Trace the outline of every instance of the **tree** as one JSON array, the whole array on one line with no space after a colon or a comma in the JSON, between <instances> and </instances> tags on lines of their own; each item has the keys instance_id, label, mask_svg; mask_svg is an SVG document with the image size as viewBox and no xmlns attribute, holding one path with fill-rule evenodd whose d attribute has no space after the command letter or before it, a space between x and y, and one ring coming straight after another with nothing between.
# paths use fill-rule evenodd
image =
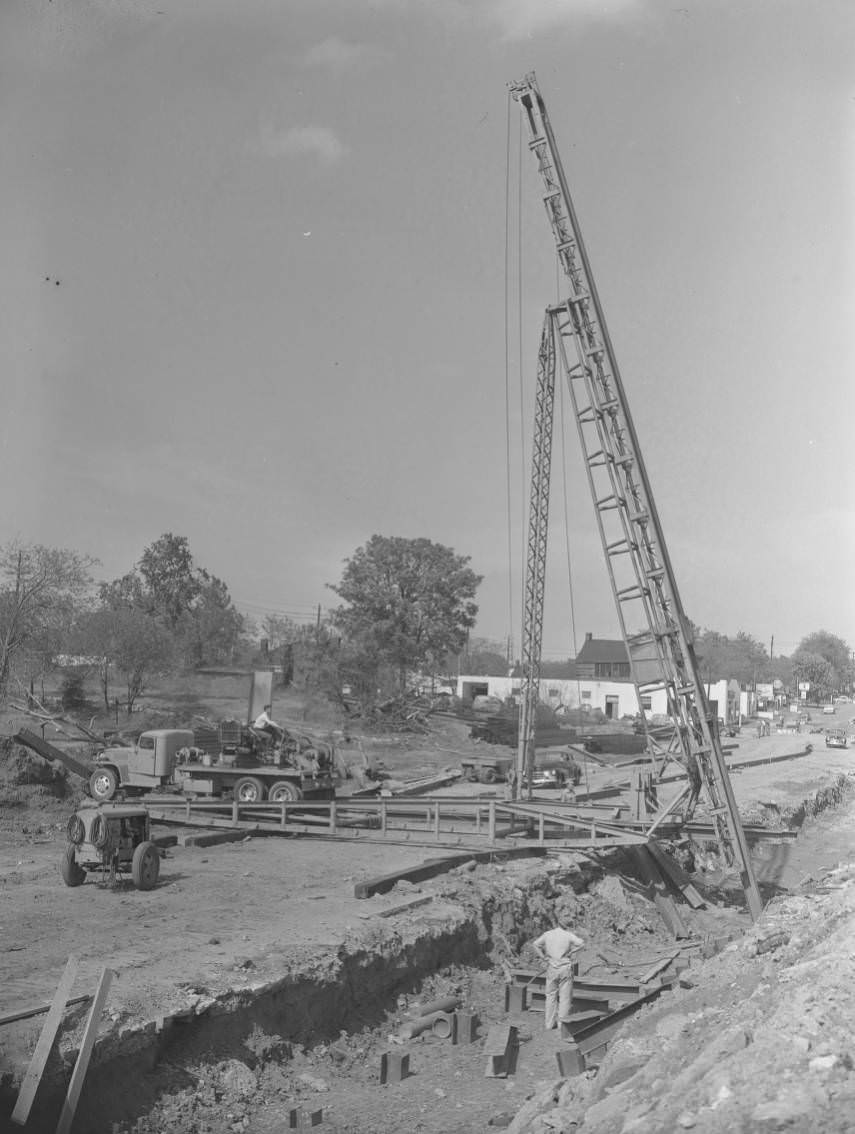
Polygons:
<instances>
[{"instance_id":1,"label":"tree","mask_svg":"<svg viewBox=\"0 0 855 1134\"><path fill-rule=\"evenodd\" d=\"M154 609L165 619L167 625L174 630L187 612L191 611L200 594L202 586L202 580L194 565L187 538L166 533L144 549L139 565L139 571Z\"/></svg>"},{"instance_id":2,"label":"tree","mask_svg":"<svg viewBox=\"0 0 855 1134\"><path fill-rule=\"evenodd\" d=\"M844 640L825 630L820 630L810 634L803 638L793 656L793 660L802 655L815 655L824 659L831 668L828 684L828 692L847 686L851 680L852 666L850 648Z\"/></svg>"},{"instance_id":3,"label":"tree","mask_svg":"<svg viewBox=\"0 0 855 1134\"><path fill-rule=\"evenodd\" d=\"M347 561L340 584L330 587L347 604L332 612L332 622L351 644L395 669L400 694L405 691L408 671L434 668L447 653L460 653L478 612L474 597L481 578L468 567L469 557L456 555L452 549L426 539L374 536Z\"/></svg>"},{"instance_id":4,"label":"tree","mask_svg":"<svg viewBox=\"0 0 855 1134\"><path fill-rule=\"evenodd\" d=\"M231 660L244 629L244 619L234 607L226 584L203 569L199 571L199 591L192 608L183 615L177 626L181 630L189 648L189 659L194 666Z\"/></svg>"},{"instance_id":5,"label":"tree","mask_svg":"<svg viewBox=\"0 0 855 1134\"><path fill-rule=\"evenodd\" d=\"M708 629L695 635L695 650L703 676L709 680L734 679L743 684L764 679L769 667L765 647L748 633L740 630L734 638Z\"/></svg>"},{"instance_id":6,"label":"tree","mask_svg":"<svg viewBox=\"0 0 855 1134\"><path fill-rule=\"evenodd\" d=\"M38 645L41 652L55 652L89 597L92 586L91 570L97 560L72 550L49 548L41 545L13 542L0 549L0 697L5 697L15 661L28 649Z\"/></svg>"},{"instance_id":7,"label":"tree","mask_svg":"<svg viewBox=\"0 0 855 1134\"><path fill-rule=\"evenodd\" d=\"M131 607L111 609L105 607L92 613L86 622L83 638L90 651L103 659L100 677L105 706L109 708L109 673L112 666L123 675L126 689L125 703L129 713L133 711L134 704L148 686L153 677L169 673L174 666L177 646L175 637L160 623L142 610Z\"/></svg>"},{"instance_id":8,"label":"tree","mask_svg":"<svg viewBox=\"0 0 855 1134\"><path fill-rule=\"evenodd\" d=\"M226 584L208 571L195 565L186 537L166 533L144 549L138 566L122 577L100 586L101 605L112 610L135 610L155 619L171 636L186 664L196 666L214 662L232 661L245 629L245 619L234 607Z\"/></svg>"},{"instance_id":9,"label":"tree","mask_svg":"<svg viewBox=\"0 0 855 1134\"><path fill-rule=\"evenodd\" d=\"M828 660L819 654L804 650L800 648L793 654L791 661L795 683L809 682L813 701L815 695L820 699L831 694L835 686L835 673L834 668Z\"/></svg>"},{"instance_id":10,"label":"tree","mask_svg":"<svg viewBox=\"0 0 855 1134\"><path fill-rule=\"evenodd\" d=\"M261 628L262 639L267 640L269 650L275 650L287 645L293 645L300 637L300 626L291 619L283 615L273 614L266 614L262 621Z\"/></svg>"}]
</instances>

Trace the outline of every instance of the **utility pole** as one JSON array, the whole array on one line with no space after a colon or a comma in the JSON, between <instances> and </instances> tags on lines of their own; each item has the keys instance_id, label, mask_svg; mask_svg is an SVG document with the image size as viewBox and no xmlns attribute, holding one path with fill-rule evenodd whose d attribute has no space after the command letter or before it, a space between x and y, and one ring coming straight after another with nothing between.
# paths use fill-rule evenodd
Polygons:
<instances>
[{"instance_id":1,"label":"utility pole","mask_svg":"<svg viewBox=\"0 0 855 1134\"><path fill-rule=\"evenodd\" d=\"M770 644L770 661L773 660L774 637L772 634Z\"/></svg>"}]
</instances>

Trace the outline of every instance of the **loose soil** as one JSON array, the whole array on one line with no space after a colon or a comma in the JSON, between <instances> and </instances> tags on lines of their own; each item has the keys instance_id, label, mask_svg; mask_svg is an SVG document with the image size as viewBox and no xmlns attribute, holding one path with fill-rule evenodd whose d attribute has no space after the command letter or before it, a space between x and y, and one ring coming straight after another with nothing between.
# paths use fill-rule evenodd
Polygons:
<instances>
[{"instance_id":1,"label":"loose soil","mask_svg":"<svg viewBox=\"0 0 855 1134\"><path fill-rule=\"evenodd\" d=\"M254 838L204 849L173 848L162 862L161 882L151 894L91 880L81 889L65 889L58 874L66 820L78 796L73 781L13 749L0 756L0 977L4 1011L49 1002L70 952L81 958L73 995L91 993L104 965L116 971L75 1131L272 1132L286 1128L291 1107L324 1108L324 1130L363 1134L412 1129L430 1134L486 1131L505 1125L520 1132L571 1130L766 1130L792 1118L795 1129L840 1130L852 1063L837 1025L851 1006L852 956L841 943L855 906L848 872L828 873L849 860L854 812L848 804L823 813L824 802L840 803L851 767L851 751L816 748L808 757L733 772L734 789L746 821L805 823L799 841L757 849L758 880L771 904L754 930L714 860L699 847L697 883L713 887L706 911L681 910L695 935L742 934L730 951L689 972L694 987L670 993L626 1026L597 1073L558 1083L555 1054L561 1043L531 1011L517 1021L522 1042L517 1070L508 1080L485 1079L483 1046L456 1047L431 1035L402 1046L392 1041L414 1001L454 993L481 1018L481 1039L492 1022L503 1020L506 968L535 966L525 942L550 923L556 904L567 906L587 943L579 965L594 976L642 972L672 941L650 903L614 880L623 863L572 856L477 866L364 901L353 898L354 883L431 856L421 848L342 844L295 838ZM436 722L429 736L363 737L362 749L397 779L429 775L477 749L458 722ZM0 1027L0 1113L8 1114L43 1020L40 1016ZM66 1082L85 1019L84 1005L69 1010L47 1079L58 1086ZM731 757L745 760L802 748L816 737L744 736ZM380 1055L409 1050L412 1075L402 1083L379 1086ZM786 946L750 957L752 942L780 922L792 933ZM629 773L589 763L584 772L592 790ZM762 1109L778 1079L787 1102L783 1110ZM385 919L378 914L428 895L432 901ZM461 784L455 790L501 797L501 790ZM785 1052L771 1043L776 1033L796 1036ZM797 1117L808 1099L813 1108L809 1125ZM736 1046L712 1057L724 1035ZM51 1123L49 1099L38 1121ZM753 1040L736 1042L749 1026Z\"/></svg>"}]
</instances>

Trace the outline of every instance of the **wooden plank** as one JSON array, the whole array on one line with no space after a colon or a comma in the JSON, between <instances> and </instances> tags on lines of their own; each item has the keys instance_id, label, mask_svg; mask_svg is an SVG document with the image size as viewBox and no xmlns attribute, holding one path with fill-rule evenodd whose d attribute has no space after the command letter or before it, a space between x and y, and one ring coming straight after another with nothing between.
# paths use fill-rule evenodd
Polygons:
<instances>
[{"instance_id":1,"label":"wooden plank","mask_svg":"<svg viewBox=\"0 0 855 1134\"><path fill-rule=\"evenodd\" d=\"M434 895L429 895L415 898L407 902L388 909L381 910L376 912L375 916L385 918L389 918L429 903L434 900Z\"/></svg>"},{"instance_id":2,"label":"wooden plank","mask_svg":"<svg viewBox=\"0 0 855 1134\"><path fill-rule=\"evenodd\" d=\"M56 1134L69 1134L96 1038L101 1012L107 997L114 973L109 969L104 968L102 972L85 1027L80 1048L56 1129Z\"/></svg>"},{"instance_id":3,"label":"wooden plank","mask_svg":"<svg viewBox=\"0 0 855 1134\"><path fill-rule=\"evenodd\" d=\"M361 899L391 890L399 880L418 882L447 872L457 866L473 860L481 862L491 861L498 852L504 857L536 857L545 855L545 849L536 847L520 848L515 853L509 850L495 851L466 851L448 856L426 860L418 866L389 873L356 884L354 888L354 896Z\"/></svg>"},{"instance_id":4,"label":"wooden plank","mask_svg":"<svg viewBox=\"0 0 855 1134\"><path fill-rule=\"evenodd\" d=\"M22 728L14 735L13 739L29 748L42 758L48 761L57 761L88 782L93 769L81 763L74 758L26 728Z\"/></svg>"},{"instance_id":5,"label":"wooden plank","mask_svg":"<svg viewBox=\"0 0 855 1134\"><path fill-rule=\"evenodd\" d=\"M51 1004L44 1004L10 1011L10 1012L0 1015L0 1026L20 1020L30 1018L50 1010ZM66 1008L76 1004L81 1003L90 999L89 994L68 998L65 1003Z\"/></svg>"},{"instance_id":6,"label":"wooden plank","mask_svg":"<svg viewBox=\"0 0 855 1134\"><path fill-rule=\"evenodd\" d=\"M68 958L65 970L58 986L29 1066L22 1083L11 1120L14 1124L25 1126L60 1024L77 971L78 959L74 954Z\"/></svg>"},{"instance_id":7,"label":"wooden plank","mask_svg":"<svg viewBox=\"0 0 855 1134\"><path fill-rule=\"evenodd\" d=\"M669 896L656 893L654 897L654 902L662 918L669 930L676 939L689 937L690 933L685 925L675 904Z\"/></svg>"},{"instance_id":8,"label":"wooden plank","mask_svg":"<svg viewBox=\"0 0 855 1134\"><path fill-rule=\"evenodd\" d=\"M676 949L663 958L658 961L640 977L640 983L645 984L656 976L660 972L669 966L674 959L680 955L680 949Z\"/></svg>"},{"instance_id":9,"label":"wooden plank","mask_svg":"<svg viewBox=\"0 0 855 1134\"><path fill-rule=\"evenodd\" d=\"M675 938L685 938L691 935L684 924L676 907L667 892L667 887L656 862L650 852L648 846L636 848L635 855L644 879L651 889L654 902L664 922Z\"/></svg>"},{"instance_id":10,"label":"wooden plank","mask_svg":"<svg viewBox=\"0 0 855 1134\"><path fill-rule=\"evenodd\" d=\"M648 849L653 856L662 872L679 891L693 909L705 908L706 902L692 882L688 873L665 852L653 839L648 845Z\"/></svg>"}]
</instances>

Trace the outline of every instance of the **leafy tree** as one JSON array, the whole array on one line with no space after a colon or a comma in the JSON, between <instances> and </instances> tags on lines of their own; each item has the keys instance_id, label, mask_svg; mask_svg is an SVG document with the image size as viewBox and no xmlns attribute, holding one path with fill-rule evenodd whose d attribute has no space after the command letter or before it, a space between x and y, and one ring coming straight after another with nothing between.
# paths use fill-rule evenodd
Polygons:
<instances>
[{"instance_id":1,"label":"leafy tree","mask_svg":"<svg viewBox=\"0 0 855 1134\"><path fill-rule=\"evenodd\" d=\"M793 660L804 655L816 655L824 659L829 665L832 671L828 683L829 692L849 684L852 672L851 652L847 643L839 637L825 630L820 630L810 634L803 638L793 656Z\"/></svg>"},{"instance_id":2,"label":"leafy tree","mask_svg":"<svg viewBox=\"0 0 855 1134\"><path fill-rule=\"evenodd\" d=\"M85 681L84 674L78 671L68 671L63 679L60 690L60 699L63 710L79 710L86 707Z\"/></svg>"},{"instance_id":3,"label":"leafy tree","mask_svg":"<svg viewBox=\"0 0 855 1134\"><path fill-rule=\"evenodd\" d=\"M299 640L301 628L296 622L286 616L275 614L266 614L262 621L261 628L261 636L267 640L269 649L274 650L287 645L291 645Z\"/></svg>"},{"instance_id":4,"label":"leafy tree","mask_svg":"<svg viewBox=\"0 0 855 1134\"><path fill-rule=\"evenodd\" d=\"M799 648L791 658L795 682L809 682L812 694L816 694L821 698L830 695L836 684L835 670L831 663L821 655Z\"/></svg>"},{"instance_id":5,"label":"leafy tree","mask_svg":"<svg viewBox=\"0 0 855 1134\"><path fill-rule=\"evenodd\" d=\"M399 693L404 694L408 670L434 668L447 653L460 653L465 643L467 631L474 625L477 609L474 597L481 578L468 567L469 558L456 555L452 549L426 539L374 536L347 561L340 584L330 587L347 604L333 611L332 621L350 643L369 657L375 657L395 669Z\"/></svg>"},{"instance_id":6,"label":"leafy tree","mask_svg":"<svg viewBox=\"0 0 855 1134\"><path fill-rule=\"evenodd\" d=\"M100 585L101 606L111 610L134 610L154 618L171 636L187 664L194 665L232 660L240 644L246 622L233 605L226 583L194 564L187 537L166 533L143 550L139 566L117 580Z\"/></svg>"},{"instance_id":7,"label":"leafy tree","mask_svg":"<svg viewBox=\"0 0 855 1134\"><path fill-rule=\"evenodd\" d=\"M166 533L144 549L138 568L154 610L162 616L169 627L174 630L182 619L194 606L200 594L202 583L201 573L196 570L186 537Z\"/></svg>"},{"instance_id":8,"label":"leafy tree","mask_svg":"<svg viewBox=\"0 0 855 1134\"><path fill-rule=\"evenodd\" d=\"M189 660L198 667L206 662L219 662L231 659L244 628L244 619L233 605L225 583L202 569L199 573L199 592L192 608L184 613L178 625L189 648Z\"/></svg>"},{"instance_id":9,"label":"leafy tree","mask_svg":"<svg viewBox=\"0 0 855 1134\"><path fill-rule=\"evenodd\" d=\"M128 713L132 712L135 702L149 685L152 678L170 672L174 666L177 648L176 639L165 626L140 609L129 607L110 609L106 607L92 613L87 620L83 637L91 652L104 659L99 673L105 704L109 709L109 675L111 666L120 672L124 679L126 691L125 701Z\"/></svg>"},{"instance_id":10,"label":"leafy tree","mask_svg":"<svg viewBox=\"0 0 855 1134\"><path fill-rule=\"evenodd\" d=\"M541 667L541 677L567 680L576 677L575 661L569 658L564 661L543 661Z\"/></svg>"},{"instance_id":11,"label":"leafy tree","mask_svg":"<svg viewBox=\"0 0 855 1134\"><path fill-rule=\"evenodd\" d=\"M41 545L13 542L0 548L0 697L5 696L16 660L29 649L51 652L56 651L90 596L92 584L91 569L97 560L70 550L49 548Z\"/></svg>"},{"instance_id":12,"label":"leafy tree","mask_svg":"<svg viewBox=\"0 0 855 1134\"><path fill-rule=\"evenodd\" d=\"M704 677L713 680L734 679L744 684L757 680L763 680L768 670L768 658L764 646L749 634L740 630L734 638L711 630L705 630L695 637L695 651Z\"/></svg>"}]
</instances>

